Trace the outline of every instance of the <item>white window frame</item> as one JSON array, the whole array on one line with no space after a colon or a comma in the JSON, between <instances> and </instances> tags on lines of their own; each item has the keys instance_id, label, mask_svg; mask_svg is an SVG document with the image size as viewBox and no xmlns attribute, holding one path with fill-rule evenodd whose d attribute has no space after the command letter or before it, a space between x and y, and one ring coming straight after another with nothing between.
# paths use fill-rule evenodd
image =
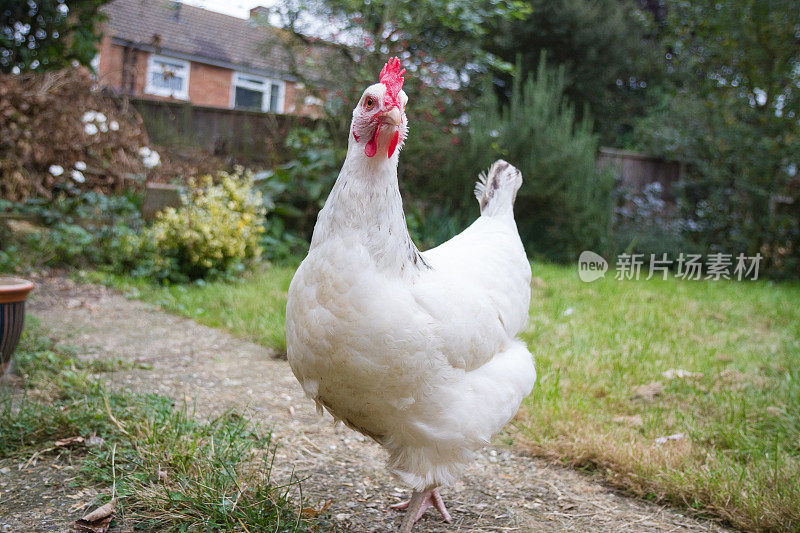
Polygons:
<instances>
[{"instance_id":1,"label":"white window frame","mask_svg":"<svg viewBox=\"0 0 800 533\"><path fill-rule=\"evenodd\" d=\"M190 62L186 60L178 59L167 56L152 54L149 57L146 78L145 93L158 96L164 96L184 100L188 100L188 93L190 78ZM163 62L179 65L181 70L180 75L184 81L182 91L176 91L161 87L154 86L152 83L152 74L158 71L156 70L162 68L159 63L165 63Z\"/></svg>"},{"instance_id":2,"label":"white window frame","mask_svg":"<svg viewBox=\"0 0 800 533\"><path fill-rule=\"evenodd\" d=\"M264 112L272 112L280 114L284 114L285 100L285 83L283 80L272 78L241 72L234 72L231 87L231 97L230 104L231 108L235 108L236 87L240 87L248 89L262 92L262 99L260 111ZM277 110L273 111L269 111L269 106L273 84L278 86ZM256 82L251 80L257 80Z\"/></svg>"}]
</instances>

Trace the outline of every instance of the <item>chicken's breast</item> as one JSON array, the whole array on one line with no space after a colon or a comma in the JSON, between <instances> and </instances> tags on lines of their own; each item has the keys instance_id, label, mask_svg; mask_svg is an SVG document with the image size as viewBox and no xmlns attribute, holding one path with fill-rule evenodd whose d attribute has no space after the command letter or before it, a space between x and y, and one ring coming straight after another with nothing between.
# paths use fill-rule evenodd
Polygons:
<instances>
[{"instance_id":1,"label":"chicken's breast","mask_svg":"<svg viewBox=\"0 0 800 533\"><path fill-rule=\"evenodd\" d=\"M511 215L504 217L482 217L458 237L424 254L428 265L400 275L377 268L367 249L345 235L334 236L314 248L301 266L291 284L287 312L287 348L291 367L311 398L349 426L380 441L390 451L390 463L395 473L415 489L451 483L469 460L473 450L483 445L514 415L522 398L529 393L536 377L532 360L526 346L513 338L525 325L530 296L530 270Z\"/></svg>"}]
</instances>

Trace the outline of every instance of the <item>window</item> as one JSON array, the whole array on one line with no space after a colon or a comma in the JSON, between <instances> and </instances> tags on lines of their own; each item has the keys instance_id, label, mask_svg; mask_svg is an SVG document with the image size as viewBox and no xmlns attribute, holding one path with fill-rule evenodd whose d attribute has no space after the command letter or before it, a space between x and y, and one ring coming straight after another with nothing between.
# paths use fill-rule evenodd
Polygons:
<instances>
[{"instance_id":1,"label":"window","mask_svg":"<svg viewBox=\"0 0 800 533\"><path fill-rule=\"evenodd\" d=\"M285 87L283 81L269 79L254 75L237 73L233 77L233 108L279 113L283 112L283 107Z\"/></svg>"},{"instance_id":2,"label":"window","mask_svg":"<svg viewBox=\"0 0 800 533\"><path fill-rule=\"evenodd\" d=\"M189 70L189 62L187 61L156 55L151 55L149 59L145 92L149 94L164 96L168 96L180 99L188 99Z\"/></svg>"}]
</instances>

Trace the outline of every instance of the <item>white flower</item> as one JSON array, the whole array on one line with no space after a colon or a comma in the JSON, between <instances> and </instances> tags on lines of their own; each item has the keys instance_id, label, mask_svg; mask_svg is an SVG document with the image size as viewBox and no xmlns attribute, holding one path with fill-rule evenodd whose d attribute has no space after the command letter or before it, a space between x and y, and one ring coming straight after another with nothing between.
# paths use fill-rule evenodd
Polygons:
<instances>
[{"instance_id":1,"label":"white flower","mask_svg":"<svg viewBox=\"0 0 800 533\"><path fill-rule=\"evenodd\" d=\"M107 119L105 115L101 112L97 112L95 115L95 120L102 123L102 122L106 122Z\"/></svg>"},{"instance_id":2,"label":"white flower","mask_svg":"<svg viewBox=\"0 0 800 533\"><path fill-rule=\"evenodd\" d=\"M148 155L143 158L143 163L145 167L149 169L154 167L160 165L160 155L155 151L150 151Z\"/></svg>"},{"instance_id":3,"label":"white flower","mask_svg":"<svg viewBox=\"0 0 800 533\"><path fill-rule=\"evenodd\" d=\"M94 121L97 115L98 114L94 111L88 111L83 114L81 121L85 123L92 122Z\"/></svg>"},{"instance_id":4,"label":"white flower","mask_svg":"<svg viewBox=\"0 0 800 533\"><path fill-rule=\"evenodd\" d=\"M116 120L112 120L109 124L109 128L113 131L117 131L119 128L119 124Z\"/></svg>"},{"instance_id":5,"label":"white flower","mask_svg":"<svg viewBox=\"0 0 800 533\"><path fill-rule=\"evenodd\" d=\"M564 316L569 316L574 313L574 308L570 307L566 309L565 309L562 314Z\"/></svg>"},{"instance_id":6,"label":"white flower","mask_svg":"<svg viewBox=\"0 0 800 533\"><path fill-rule=\"evenodd\" d=\"M151 152L150 148L146 146L144 146L139 149L138 153L140 157L144 158L149 156Z\"/></svg>"},{"instance_id":7,"label":"white flower","mask_svg":"<svg viewBox=\"0 0 800 533\"><path fill-rule=\"evenodd\" d=\"M81 161L77 161L74 166L75 168L76 169L82 171L86 170L86 166L85 162Z\"/></svg>"},{"instance_id":8,"label":"white flower","mask_svg":"<svg viewBox=\"0 0 800 533\"><path fill-rule=\"evenodd\" d=\"M106 123L102 122L99 127L101 132L107 132L108 130L108 125L107 127Z\"/></svg>"},{"instance_id":9,"label":"white flower","mask_svg":"<svg viewBox=\"0 0 800 533\"><path fill-rule=\"evenodd\" d=\"M84 127L85 132L89 135L93 135L97 133L98 129L96 125L92 123L86 123Z\"/></svg>"},{"instance_id":10,"label":"white flower","mask_svg":"<svg viewBox=\"0 0 800 533\"><path fill-rule=\"evenodd\" d=\"M71 174L71 176L74 181L78 183L83 183L85 182L85 178L83 174L78 170L73 170Z\"/></svg>"},{"instance_id":11,"label":"white flower","mask_svg":"<svg viewBox=\"0 0 800 533\"><path fill-rule=\"evenodd\" d=\"M63 174L64 170L62 166L58 165L51 165L49 168L49 173L55 177L61 176Z\"/></svg>"}]
</instances>

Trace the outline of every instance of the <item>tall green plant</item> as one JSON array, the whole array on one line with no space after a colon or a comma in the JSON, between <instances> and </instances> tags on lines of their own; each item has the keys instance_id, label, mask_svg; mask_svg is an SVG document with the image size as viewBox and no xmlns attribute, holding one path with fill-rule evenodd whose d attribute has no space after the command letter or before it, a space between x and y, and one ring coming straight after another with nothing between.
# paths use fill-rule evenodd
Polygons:
<instances>
[{"instance_id":1,"label":"tall green plant","mask_svg":"<svg viewBox=\"0 0 800 533\"><path fill-rule=\"evenodd\" d=\"M523 81L520 76L515 79L509 104L501 106L488 86L478 107L471 117L466 144L461 152L462 160L475 167L487 167L495 158L502 157L522 170L524 182L516 200L516 221L529 252L559 261L574 260L583 249L601 250L606 243L613 205L613 175L596 167L598 137L592 131L592 122L587 118L576 120L575 108L564 98L565 74L563 67L554 71L547 68L546 59L542 56L536 73Z\"/></svg>"}]
</instances>

